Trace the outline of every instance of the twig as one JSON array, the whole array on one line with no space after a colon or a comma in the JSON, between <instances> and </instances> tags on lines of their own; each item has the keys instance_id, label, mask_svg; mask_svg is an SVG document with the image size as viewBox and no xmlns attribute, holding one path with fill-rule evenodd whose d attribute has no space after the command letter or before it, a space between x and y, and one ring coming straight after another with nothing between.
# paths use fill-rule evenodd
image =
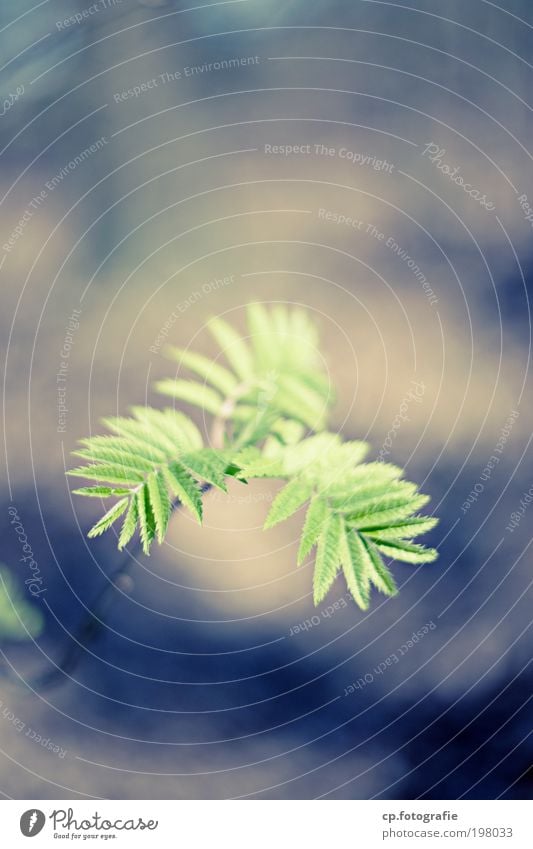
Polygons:
<instances>
[{"instance_id":1,"label":"twig","mask_svg":"<svg viewBox=\"0 0 533 849\"><path fill-rule=\"evenodd\" d=\"M113 596L113 590L120 586L120 581L128 575L135 561L135 557L142 552L141 543L139 539L134 547L127 551L119 566L108 577L108 581L97 594L85 616L72 636L73 641L65 651L62 658L54 669L43 676L31 685L36 689L44 689L59 683L64 675L69 676L78 665L85 649L84 642L93 642L104 627L105 623L102 618L107 611ZM175 500L171 506L171 514L182 506L180 500ZM202 485L201 492L205 493L211 489L212 485L207 483Z\"/></svg>"}]
</instances>

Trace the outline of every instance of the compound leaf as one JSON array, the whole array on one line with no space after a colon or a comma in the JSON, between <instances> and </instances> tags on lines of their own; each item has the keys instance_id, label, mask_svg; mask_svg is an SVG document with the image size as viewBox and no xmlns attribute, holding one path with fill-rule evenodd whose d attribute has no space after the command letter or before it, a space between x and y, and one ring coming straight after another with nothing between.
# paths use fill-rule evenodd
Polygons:
<instances>
[{"instance_id":1,"label":"compound leaf","mask_svg":"<svg viewBox=\"0 0 533 849\"><path fill-rule=\"evenodd\" d=\"M342 519L338 514L330 513L325 521L323 529L318 541L313 583L313 593L315 607L322 601L331 587L337 575L342 555L341 546L343 527Z\"/></svg>"}]
</instances>

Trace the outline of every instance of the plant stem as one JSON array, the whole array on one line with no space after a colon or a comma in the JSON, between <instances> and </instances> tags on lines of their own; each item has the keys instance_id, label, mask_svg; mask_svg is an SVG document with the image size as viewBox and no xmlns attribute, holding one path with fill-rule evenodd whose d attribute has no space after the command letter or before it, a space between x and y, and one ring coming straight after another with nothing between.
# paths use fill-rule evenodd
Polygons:
<instances>
[{"instance_id":1,"label":"plant stem","mask_svg":"<svg viewBox=\"0 0 533 849\"><path fill-rule=\"evenodd\" d=\"M75 670L81 659L85 648L84 641L93 641L106 624L102 618L108 610L113 597L113 590L120 587L120 583L128 576L136 557L142 553L142 542L138 540L130 550L126 550L125 555L118 567L108 576L108 581L101 589L94 599L90 607L72 636L72 641L65 651L62 658L53 670L45 674L33 684L34 688L44 689L54 685ZM210 441L213 448L220 449L224 448L226 426L234 411L237 401L251 390L250 384L242 382L224 401L220 412L211 426ZM177 499L171 503L171 513L181 508L181 502ZM203 483L200 491L204 493L213 488L211 484Z\"/></svg>"},{"instance_id":2,"label":"plant stem","mask_svg":"<svg viewBox=\"0 0 533 849\"><path fill-rule=\"evenodd\" d=\"M125 555L119 565L108 577L108 581L101 589L94 599L90 607L72 636L72 641L64 652L63 656L55 668L38 679L32 686L41 689L47 688L59 682L63 675L69 676L79 664L85 649L84 640L92 642L106 625L102 618L108 610L113 597L113 590L120 587L121 581L128 576L137 556L142 553L142 542L138 540L130 550L126 550ZM176 498L171 505L171 514L182 506L180 501ZM201 490L204 494L211 489L213 485L205 483L201 486Z\"/></svg>"},{"instance_id":3,"label":"plant stem","mask_svg":"<svg viewBox=\"0 0 533 849\"><path fill-rule=\"evenodd\" d=\"M217 416L212 424L210 436L211 447L216 450L223 450L225 446L226 427L234 412L237 403L239 399L249 393L253 387L250 382L243 382L236 386L232 393L226 397Z\"/></svg>"}]
</instances>

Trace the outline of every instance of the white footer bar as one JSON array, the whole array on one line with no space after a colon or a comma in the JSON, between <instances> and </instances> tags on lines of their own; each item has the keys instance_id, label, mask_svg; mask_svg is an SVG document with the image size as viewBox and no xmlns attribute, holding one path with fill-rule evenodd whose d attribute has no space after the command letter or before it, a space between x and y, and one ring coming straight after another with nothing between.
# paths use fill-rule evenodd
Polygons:
<instances>
[{"instance_id":1,"label":"white footer bar","mask_svg":"<svg viewBox=\"0 0 533 849\"><path fill-rule=\"evenodd\" d=\"M31 846L35 848L77 844L82 845L128 847L230 847L234 849L281 849L294 846L312 847L407 847L425 849L441 847L485 846L521 849L533 846L531 819L531 801L270 801L195 801L155 800L71 801L39 800L31 801L0 801L1 845L6 847Z\"/></svg>"}]
</instances>

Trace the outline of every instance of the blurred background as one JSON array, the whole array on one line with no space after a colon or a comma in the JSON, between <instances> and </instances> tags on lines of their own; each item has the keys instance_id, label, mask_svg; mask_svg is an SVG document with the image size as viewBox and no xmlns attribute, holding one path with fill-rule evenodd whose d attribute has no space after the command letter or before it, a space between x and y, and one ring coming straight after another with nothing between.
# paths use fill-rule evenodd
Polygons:
<instances>
[{"instance_id":1,"label":"blurred background","mask_svg":"<svg viewBox=\"0 0 533 849\"><path fill-rule=\"evenodd\" d=\"M531 82L532 9L527 0L436 2L230 0L192 4L160 0L3 0L0 9L0 263L5 437L2 464L0 791L6 798L434 798L528 798L533 790L531 700L532 505L530 341L533 194ZM130 579L109 590L103 613L95 601L120 562L113 538L85 539L101 505L71 497L64 473L78 438L99 431L101 415L124 414L133 403L165 404L150 388L154 380L175 373L162 354L165 341L215 355L204 322L215 313L244 329L243 306L251 300L304 304L319 323L323 355L339 393L331 426L349 438L366 438L427 491L441 523L428 540L441 554L429 567L392 566L402 590L397 598L376 597L367 614L348 601L341 581L318 611L311 604L312 562L296 571L296 553L303 515L266 533L260 530L277 485L259 482L208 497L203 530L184 515L174 517L166 543L132 565ZM81 650L76 662L49 687L43 683L77 639ZM78 634L90 611L96 611L101 627Z\"/></svg>"}]
</instances>

